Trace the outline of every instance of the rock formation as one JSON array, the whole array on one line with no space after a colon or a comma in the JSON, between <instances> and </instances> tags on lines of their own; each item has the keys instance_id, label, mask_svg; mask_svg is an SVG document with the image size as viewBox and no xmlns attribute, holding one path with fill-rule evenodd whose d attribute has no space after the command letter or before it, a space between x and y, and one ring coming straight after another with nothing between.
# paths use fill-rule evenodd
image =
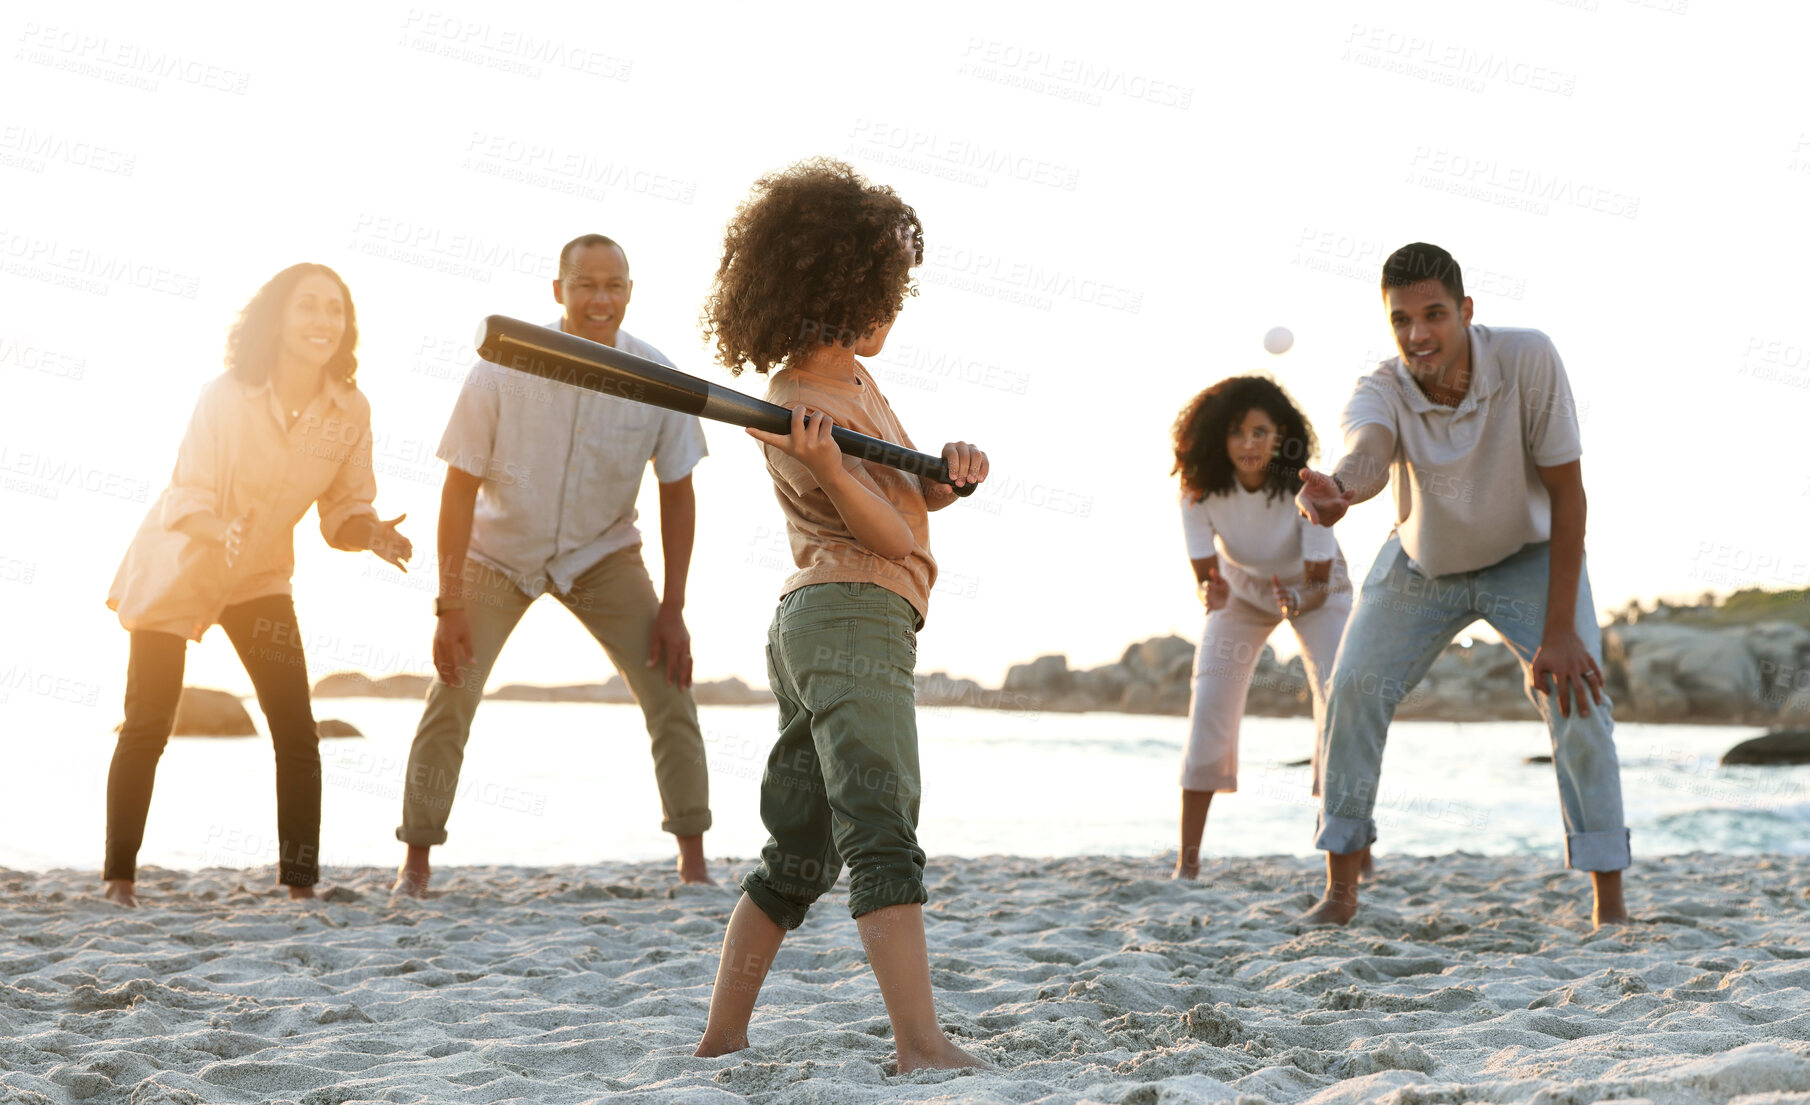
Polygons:
<instances>
[{"instance_id":1,"label":"rock formation","mask_svg":"<svg viewBox=\"0 0 1810 1105\"><path fill-rule=\"evenodd\" d=\"M1721 760L1722 765L1791 765L1810 764L1810 730L1780 730L1739 743L1725 753Z\"/></svg>"},{"instance_id":2,"label":"rock formation","mask_svg":"<svg viewBox=\"0 0 1810 1105\"><path fill-rule=\"evenodd\" d=\"M224 691L184 686L176 713L172 736L220 736L231 737L255 735L257 731L249 714L238 696Z\"/></svg>"}]
</instances>

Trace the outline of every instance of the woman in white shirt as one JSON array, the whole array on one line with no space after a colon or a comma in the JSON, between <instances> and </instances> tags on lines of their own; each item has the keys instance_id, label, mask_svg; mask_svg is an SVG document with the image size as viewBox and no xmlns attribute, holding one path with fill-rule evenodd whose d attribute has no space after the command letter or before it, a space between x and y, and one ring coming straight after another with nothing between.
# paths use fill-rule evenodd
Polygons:
<instances>
[{"instance_id":1,"label":"woman in white shirt","mask_svg":"<svg viewBox=\"0 0 1810 1105\"><path fill-rule=\"evenodd\" d=\"M318 874L321 777L303 646L292 603L293 529L311 506L317 509L322 535L331 546L348 551L370 550L400 568L412 552L409 541L375 513L369 404L355 384L357 328L350 292L332 268L300 263L277 274L254 295L227 337L226 372L204 386L179 448L171 482L148 512L115 576L107 601L131 636L123 723L110 769L107 794L106 897L134 906L136 857L143 837L158 763L172 728L183 680L186 645L217 623L226 631L248 673L269 726L276 762L279 879L293 898L311 897Z\"/></svg>"},{"instance_id":2,"label":"woman in white shirt","mask_svg":"<svg viewBox=\"0 0 1810 1105\"><path fill-rule=\"evenodd\" d=\"M1318 445L1307 420L1275 381L1254 375L1224 379L1196 396L1176 420L1173 437L1185 538L1200 597L1208 612L1194 664L1190 735L1181 770L1182 806L1180 851L1175 878L1197 878L1201 840L1213 793L1237 790L1238 732L1251 678L1268 636L1286 617L1301 644L1315 719L1314 794L1319 792L1321 722L1325 687L1351 604L1351 584L1331 528L1310 525L1294 508L1300 469L1308 464Z\"/></svg>"}]
</instances>

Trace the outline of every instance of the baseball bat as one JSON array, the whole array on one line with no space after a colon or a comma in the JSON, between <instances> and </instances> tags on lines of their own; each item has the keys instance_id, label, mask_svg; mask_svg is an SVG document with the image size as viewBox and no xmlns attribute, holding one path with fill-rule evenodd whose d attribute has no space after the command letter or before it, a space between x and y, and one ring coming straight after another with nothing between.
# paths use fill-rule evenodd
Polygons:
<instances>
[{"instance_id":1,"label":"baseball bat","mask_svg":"<svg viewBox=\"0 0 1810 1105\"><path fill-rule=\"evenodd\" d=\"M624 399L777 434L790 434L791 411L638 356L558 330L501 315L490 315L481 322L476 341L478 356L499 366ZM959 496L970 496L978 485L953 486L945 460L835 425L830 435L844 454L891 467L949 486Z\"/></svg>"}]
</instances>

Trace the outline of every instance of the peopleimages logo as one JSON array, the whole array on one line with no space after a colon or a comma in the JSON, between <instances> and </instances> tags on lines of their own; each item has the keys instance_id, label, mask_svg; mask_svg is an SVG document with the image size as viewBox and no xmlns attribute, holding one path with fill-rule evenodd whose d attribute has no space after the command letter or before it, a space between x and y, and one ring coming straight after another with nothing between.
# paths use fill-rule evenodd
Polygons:
<instances>
[{"instance_id":1,"label":"peopleimages logo","mask_svg":"<svg viewBox=\"0 0 1810 1105\"><path fill-rule=\"evenodd\" d=\"M972 180L958 176L959 182L986 185L989 179L1006 178L1071 192L1077 189L1080 170L1012 148L888 122L858 118L850 129L850 152L857 156L883 154L895 159L898 167L919 169L934 175L944 175L940 170L969 170Z\"/></svg>"},{"instance_id":2,"label":"peopleimages logo","mask_svg":"<svg viewBox=\"0 0 1810 1105\"><path fill-rule=\"evenodd\" d=\"M1017 298L1048 311L1054 299L1064 299L1134 314L1141 312L1143 292L1065 271L986 252L936 244L925 256L925 278L932 282L946 284L1004 299Z\"/></svg>"},{"instance_id":3,"label":"peopleimages logo","mask_svg":"<svg viewBox=\"0 0 1810 1105\"><path fill-rule=\"evenodd\" d=\"M0 702L14 692L25 693L77 705L92 707L98 703L99 684L72 677L62 673L36 670L29 665L14 664L0 671Z\"/></svg>"},{"instance_id":4,"label":"peopleimages logo","mask_svg":"<svg viewBox=\"0 0 1810 1105\"><path fill-rule=\"evenodd\" d=\"M27 22L16 40L22 45L14 58L147 91L157 91L161 78L241 95L247 92L249 77L246 73L191 58L171 50L149 47L104 35Z\"/></svg>"},{"instance_id":5,"label":"peopleimages logo","mask_svg":"<svg viewBox=\"0 0 1810 1105\"><path fill-rule=\"evenodd\" d=\"M7 365L73 381L80 381L85 374L86 358L77 355L39 346L4 335L0 335L0 365Z\"/></svg>"},{"instance_id":6,"label":"peopleimages logo","mask_svg":"<svg viewBox=\"0 0 1810 1105\"><path fill-rule=\"evenodd\" d=\"M603 200L611 190L684 204L693 203L698 183L615 159L605 160L584 151L555 143L526 140L507 134L473 131L466 141L461 169L593 200Z\"/></svg>"},{"instance_id":7,"label":"peopleimages logo","mask_svg":"<svg viewBox=\"0 0 1810 1105\"><path fill-rule=\"evenodd\" d=\"M557 257L489 240L470 233L448 231L434 225L372 212L362 212L356 217L349 249L367 255L385 258L453 275L488 282L497 271L551 279L557 274Z\"/></svg>"},{"instance_id":8,"label":"peopleimages logo","mask_svg":"<svg viewBox=\"0 0 1810 1105\"><path fill-rule=\"evenodd\" d=\"M1551 203L1633 219L1639 214L1640 198L1570 176L1430 146L1417 146L1411 160L1410 182L1542 215L1547 213Z\"/></svg>"},{"instance_id":9,"label":"peopleimages logo","mask_svg":"<svg viewBox=\"0 0 1810 1105\"><path fill-rule=\"evenodd\" d=\"M1498 51L1481 51L1462 44L1355 22L1347 34L1348 60L1363 61L1366 53L1376 58L1394 58L1408 64L1407 75L1422 76L1440 75L1450 78L1439 83L1451 83L1476 91L1482 91L1481 81L1497 80L1512 86L1570 96L1576 88L1576 73L1558 70ZM1415 66L1427 67L1425 73L1414 70ZM1355 57L1349 51L1359 51Z\"/></svg>"},{"instance_id":10,"label":"peopleimages logo","mask_svg":"<svg viewBox=\"0 0 1810 1105\"><path fill-rule=\"evenodd\" d=\"M196 277L142 262L134 258L0 228L0 268L9 273L60 285L92 294L105 295L116 285L123 284L143 290L189 299L197 298L199 282Z\"/></svg>"},{"instance_id":11,"label":"peopleimages logo","mask_svg":"<svg viewBox=\"0 0 1810 1105\"><path fill-rule=\"evenodd\" d=\"M1194 89L1134 71L995 39L970 37L962 53L961 74L1097 106L1110 94L1186 111L1191 105Z\"/></svg>"},{"instance_id":12,"label":"peopleimages logo","mask_svg":"<svg viewBox=\"0 0 1810 1105\"><path fill-rule=\"evenodd\" d=\"M996 475L980 484L974 496L975 505L987 513L1001 513L1001 507L1007 503L1038 508L1085 519L1091 516L1095 497L1075 491L1007 475Z\"/></svg>"},{"instance_id":13,"label":"peopleimages logo","mask_svg":"<svg viewBox=\"0 0 1810 1105\"><path fill-rule=\"evenodd\" d=\"M875 369L887 380L935 392L942 381L949 380L1017 395L1025 395L1030 377L1027 373L1011 369L949 349L932 349L918 344L889 342L881 355L868 361L870 369Z\"/></svg>"},{"instance_id":14,"label":"peopleimages logo","mask_svg":"<svg viewBox=\"0 0 1810 1105\"><path fill-rule=\"evenodd\" d=\"M1700 540L1693 558L1692 578L1727 585L1747 584L1780 585L1790 590L1810 584L1810 559L1803 556L1799 550L1782 546L1768 549L1758 549L1710 540Z\"/></svg>"},{"instance_id":15,"label":"peopleimages logo","mask_svg":"<svg viewBox=\"0 0 1810 1105\"><path fill-rule=\"evenodd\" d=\"M1386 242L1306 225L1298 234L1293 245L1292 264L1314 271L1374 284L1378 283L1384 262L1401 243L1394 241ZM1462 269L1467 293L1517 300L1525 298L1527 277L1498 272L1467 264ZM1376 360L1387 358L1372 358L1369 363L1373 367Z\"/></svg>"},{"instance_id":16,"label":"peopleimages logo","mask_svg":"<svg viewBox=\"0 0 1810 1105\"><path fill-rule=\"evenodd\" d=\"M0 164L9 164L33 172L42 173L47 162L58 162L111 175L132 176L136 165L136 155L119 151L92 142L17 124L9 124L0 128Z\"/></svg>"},{"instance_id":17,"label":"peopleimages logo","mask_svg":"<svg viewBox=\"0 0 1810 1105\"><path fill-rule=\"evenodd\" d=\"M411 8L402 24L404 33L399 45L505 72L537 78L546 70L557 70L620 81L630 80L634 61L608 54L590 45L496 25L483 21L473 21L419 8Z\"/></svg>"},{"instance_id":18,"label":"peopleimages logo","mask_svg":"<svg viewBox=\"0 0 1810 1105\"><path fill-rule=\"evenodd\" d=\"M144 503L148 499L149 482L120 473L97 468L69 459L32 451L20 451L8 446L0 446L0 487L47 499L56 499L64 489L78 490L131 502Z\"/></svg>"}]
</instances>

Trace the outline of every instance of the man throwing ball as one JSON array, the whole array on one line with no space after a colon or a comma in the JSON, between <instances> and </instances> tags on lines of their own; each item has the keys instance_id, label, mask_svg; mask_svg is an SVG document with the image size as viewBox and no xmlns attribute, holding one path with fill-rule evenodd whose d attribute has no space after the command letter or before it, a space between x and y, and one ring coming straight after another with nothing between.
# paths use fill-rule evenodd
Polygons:
<instances>
[{"instance_id":1,"label":"man throwing ball","mask_svg":"<svg viewBox=\"0 0 1810 1105\"><path fill-rule=\"evenodd\" d=\"M1376 835L1374 818L1384 743L1395 709L1460 630L1482 618L1521 660L1531 696L1550 730L1570 866L1593 875L1596 926L1627 920L1620 873L1631 863L1609 701L1603 691L1600 636L1584 561L1586 503L1580 468L1581 439L1566 373L1550 338L1537 330L1476 326L1458 263L1440 247L1415 242L1396 251L1384 263L1381 292L1400 353L1360 380L1341 417L1347 453L1330 474L1304 469L1296 506L1311 522L1331 527L1348 509L1394 483L1397 524L1365 579L1334 664L1325 721L1325 770L1316 846L1329 854L1326 894L1303 920L1343 925L1357 912L1361 861Z\"/></svg>"}]
</instances>

